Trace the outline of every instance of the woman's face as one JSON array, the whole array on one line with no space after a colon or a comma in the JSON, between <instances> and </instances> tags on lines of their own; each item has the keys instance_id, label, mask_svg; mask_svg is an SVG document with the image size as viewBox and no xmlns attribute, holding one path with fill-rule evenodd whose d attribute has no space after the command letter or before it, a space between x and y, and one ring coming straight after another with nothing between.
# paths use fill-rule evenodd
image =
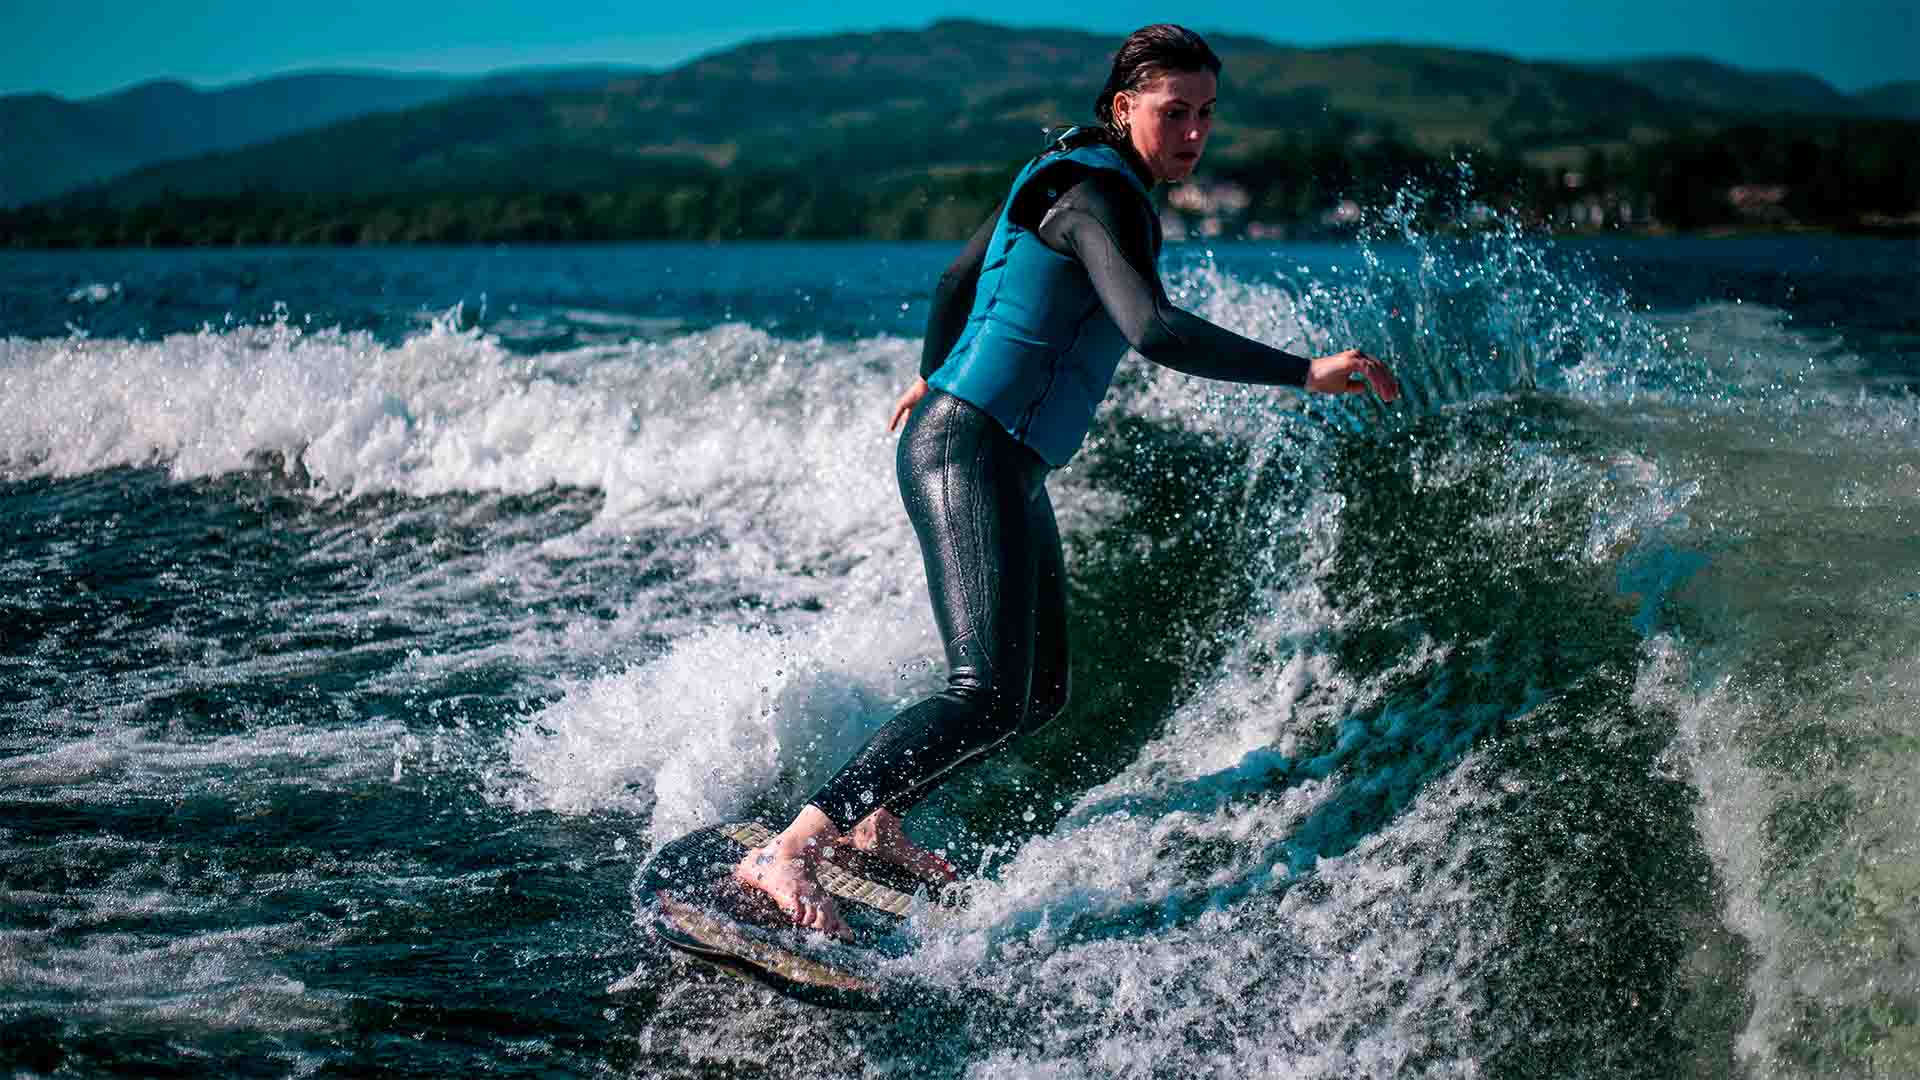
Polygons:
<instances>
[{"instance_id":1,"label":"woman's face","mask_svg":"<svg viewBox=\"0 0 1920 1080\"><path fill-rule=\"evenodd\" d=\"M1138 90L1117 92L1114 101L1114 114L1157 181L1179 181L1190 175L1204 150L1212 123L1218 79L1210 72L1175 72L1168 73Z\"/></svg>"}]
</instances>

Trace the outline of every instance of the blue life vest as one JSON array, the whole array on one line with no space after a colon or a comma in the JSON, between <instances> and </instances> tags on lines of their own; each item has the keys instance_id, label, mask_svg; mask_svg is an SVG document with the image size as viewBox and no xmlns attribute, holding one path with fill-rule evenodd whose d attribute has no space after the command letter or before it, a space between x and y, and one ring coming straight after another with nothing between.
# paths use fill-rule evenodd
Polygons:
<instances>
[{"instance_id":1,"label":"blue life vest","mask_svg":"<svg viewBox=\"0 0 1920 1080\"><path fill-rule=\"evenodd\" d=\"M1046 153L1024 167L1014 181L991 237L967 325L929 384L981 408L1052 466L1062 466L1081 445L1129 343L1101 305L1086 271L1077 260L1051 250L1032 230L1014 223L1009 217L1024 188L1031 184L1061 185L1072 181L1054 171L1062 166L1116 171L1146 199L1148 191L1118 151L1103 143Z\"/></svg>"}]
</instances>

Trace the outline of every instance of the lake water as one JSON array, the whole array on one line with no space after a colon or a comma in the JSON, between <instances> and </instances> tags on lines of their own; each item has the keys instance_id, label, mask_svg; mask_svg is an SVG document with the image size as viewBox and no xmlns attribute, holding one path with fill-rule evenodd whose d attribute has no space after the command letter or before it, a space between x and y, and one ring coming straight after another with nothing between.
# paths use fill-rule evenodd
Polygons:
<instances>
[{"instance_id":1,"label":"lake water","mask_svg":"<svg viewBox=\"0 0 1920 1080\"><path fill-rule=\"evenodd\" d=\"M1359 346L1392 360L1409 391L1401 406L1210 384L1129 359L1085 451L1051 480L1071 573L1076 699L1059 723L942 788L908 824L979 879L956 919L912 924L918 1002L878 1016L819 1011L678 961L636 927L633 882L650 849L692 827L748 814L781 815L941 673L918 551L894 487L887 407L914 372L927 295L950 247L881 245L0 254L0 1064L58 1075L1215 1076L1906 1077L1920 1072L1920 302L1913 241L1808 237L1562 242L1497 230L1474 238L1169 247L1166 274L1180 304L1298 353Z\"/></svg>"}]
</instances>

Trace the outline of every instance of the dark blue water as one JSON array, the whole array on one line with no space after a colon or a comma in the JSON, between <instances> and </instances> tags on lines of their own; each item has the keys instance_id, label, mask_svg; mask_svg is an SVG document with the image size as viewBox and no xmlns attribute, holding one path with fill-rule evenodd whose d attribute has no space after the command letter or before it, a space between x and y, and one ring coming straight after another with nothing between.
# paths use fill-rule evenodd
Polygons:
<instances>
[{"instance_id":1,"label":"dark blue water","mask_svg":"<svg viewBox=\"0 0 1920 1080\"><path fill-rule=\"evenodd\" d=\"M1549 243L1506 232L1438 240L1401 233L1361 245L1173 247L1168 270L1180 303L1296 352L1359 346L1393 358L1410 392L1399 408L1209 385L1130 360L1085 453L1050 482L1068 542L1077 694L1066 718L938 793L908 825L981 879L956 920L915 922L920 947L898 966L925 998L878 1017L821 1012L683 965L636 930L631 887L648 850L696 824L785 810L939 673L917 550L893 492L886 407L914 369L926 294L949 249L886 245L5 254L0 268L0 1063L36 1074L1063 1076L1313 1075L1898 1076L1919 1070L1920 546L1920 343L1912 243L1814 237Z\"/></svg>"}]
</instances>

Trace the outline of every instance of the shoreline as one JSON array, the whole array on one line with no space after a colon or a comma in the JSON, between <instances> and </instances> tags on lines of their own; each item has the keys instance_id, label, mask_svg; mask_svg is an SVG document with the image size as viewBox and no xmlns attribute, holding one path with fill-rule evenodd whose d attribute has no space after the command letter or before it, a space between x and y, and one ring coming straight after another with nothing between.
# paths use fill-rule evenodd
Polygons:
<instances>
[{"instance_id":1,"label":"shoreline","mask_svg":"<svg viewBox=\"0 0 1920 1080\"><path fill-rule=\"evenodd\" d=\"M346 250L604 247L639 246L691 246L695 247L800 245L813 246L872 244L950 244L963 242L954 238L853 235L810 237L741 236L713 238L633 237L412 240L351 241L308 240L253 242L249 238L232 242L149 242L145 243L25 242L15 239L0 243L0 253L134 251ZM1693 229L1652 226L1564 229L1526 227L1527 234L1557 240L1613 239L1653 241L1670 239L1731 240L1771 237L1822 237L1920 241L1920 219L1838 225L1727 225ZM1357 229L1303 228L1297 231L1265 235L1167 236L1168 246L1231 244L1346 243L1358 238ZM1485 230L1440 227L1428 235L1465 237ZM1391 238L1375 238L1374 243L1392 243Z\"/></svg>"}]
</instances>

